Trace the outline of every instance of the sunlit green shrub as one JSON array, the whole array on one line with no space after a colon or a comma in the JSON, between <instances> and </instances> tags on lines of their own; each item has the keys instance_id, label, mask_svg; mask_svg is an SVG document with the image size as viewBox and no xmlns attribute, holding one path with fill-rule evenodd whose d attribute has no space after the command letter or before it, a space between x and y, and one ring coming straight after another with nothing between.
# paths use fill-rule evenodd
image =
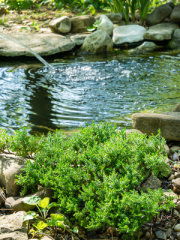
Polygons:
<instances>
[{"instance_id":1,"label":"sunlit green shrub","mask_svg":"<svg viewBox=\"0 0 180 240\"><path fill-rule=\"evenodd\" d=\"M166 140L160 138L160 135L147 138L146 135L141 135L133 133L127 137L125 130L117 132L115 127L108 123L103 124L93 124L67 139L62 133L58 131L54 134L48 134L47 138L44 137L41 142L41 151L36 151L34 162L28 161L25 169L25 173L18 176L17 183L22 186L22 195L29 191L36 191L38 185L50 188L54 191L54 197L58 199L62 213L71 218L69 219L90 230L109 227L107 226L117 227L120 231L124 231L131 235L144 223L148 221L157 213L162 209L169 209L172 205L163 195L162 190L149 191L146 194L141 188L141 182L151 174L164 176L168 167L165 163L164 151L163 147Z\"/></svg>"}]
</instances>

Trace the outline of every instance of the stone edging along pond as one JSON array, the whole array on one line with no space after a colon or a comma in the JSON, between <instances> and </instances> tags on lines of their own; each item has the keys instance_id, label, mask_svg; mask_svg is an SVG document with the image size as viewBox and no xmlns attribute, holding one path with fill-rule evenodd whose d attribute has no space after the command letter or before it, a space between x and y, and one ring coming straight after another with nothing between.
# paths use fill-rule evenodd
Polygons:
<instances>
[{"instance_id":1,"label":"stone edging along pond","mask_svg":"<svg viewBox=\"0 0 180 240\"><path fill-rule=\"evenodd\" d=\"M23 33L3 34L10 38L14 38L27 46L42 56L47 56L58 53L70 51L78 47L81 53L89 53L94 54L113 50L113 47L122 47L123 45L128 46L128 44L135 43L139 44L145 41L138 49L152 51L158 48L166 42L166 48L178 48L180 45L180 30L179 25L180 21L180 17L179 13L180 9L180 4L175 5L171 2L160 6L147 16L146 23L147 27L140 26L138 23L138 14L136 17L136 23L130 23L127 26L122 13L111 13L95 17L89 15L85 15L69 18L65 16L53 20L49 22L49 28L51 29L52 33L46 31L46 33ZM26 49L14 44L8 40L0 39L0 56L32 56ZM87 32L87 27L92 27L96 20L101 20L101 21L95 32L91 33Z\"/></svg>"}]
</instances>

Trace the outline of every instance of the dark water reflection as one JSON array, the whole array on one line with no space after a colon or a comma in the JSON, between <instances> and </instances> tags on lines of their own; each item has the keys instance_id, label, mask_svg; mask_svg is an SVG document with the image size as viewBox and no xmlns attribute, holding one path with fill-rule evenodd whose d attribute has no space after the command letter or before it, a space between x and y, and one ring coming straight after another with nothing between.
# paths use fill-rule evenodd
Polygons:
<instances>
[{"instance_id":1,"label":"dark water reflection","mask_svg":"<svg viewBox=\"0 0 180 240\"><path fill-rule=\"evenodd\" d=\"M22 126L27 126L31 131L36 131L45 132L49 129L54 129L58 128L67 130L83 126L87 123L105 121L110 121L122 127L131 127L131 114L137 112L156 112L171 111L174 106L180 99L180 95L179 91L180 87L180 62L177 58L171 59L164 58L160 53L156 56L140 56L106 55L62 58L58 63L52 65L57 69L55 73L51 73L44 67L37 67L35 60L31 61L30 64L22 59L18 60L13 60L10 64L4 61L0 63L0 127L11 129L16 129Z\"/></svg>"}]
</instances>

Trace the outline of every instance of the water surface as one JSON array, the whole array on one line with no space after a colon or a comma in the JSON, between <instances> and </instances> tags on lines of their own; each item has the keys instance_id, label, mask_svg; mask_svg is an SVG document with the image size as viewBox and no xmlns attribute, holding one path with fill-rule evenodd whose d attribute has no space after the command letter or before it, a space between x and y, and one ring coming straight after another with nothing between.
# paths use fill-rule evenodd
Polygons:
<instances>
[{"instance_id":1,"label":"water surface","mask_svg":"<svg viewBox=\"0 0 180 240\"><path fill-rule=\"evenodd\" d=\"M71 56L63 57L55 62L51 58L49 61L56 70L54 73L45 67L41 66L36 60L18 59L12 60L9 58L0 62L0 127L11 129L17 129L21 126L25 126L32 132L45 132L50 129L55 130L56 128L66 130L72 130L91 122L110 121L121 127L131 128L131 115L136 112L154 112L158 113L171 110L180 100L180 60L175 58L165 58L161 52L153 56L150 54L135 56L131 56L120 54L111 54L83 56Z\"/></svg>"}]
</instances>

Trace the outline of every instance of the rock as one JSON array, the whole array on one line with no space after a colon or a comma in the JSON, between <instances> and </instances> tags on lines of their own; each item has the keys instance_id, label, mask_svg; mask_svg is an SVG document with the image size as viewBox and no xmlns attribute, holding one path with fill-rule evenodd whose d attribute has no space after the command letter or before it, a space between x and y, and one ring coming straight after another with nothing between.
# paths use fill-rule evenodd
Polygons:
<instances>
[{"instance_id":1,"label":"rock","mask_svg":"<svg viewBox=\"0 0 180 240\"><path fill-rule=\"evenodd\" d=\"M176 232L180 232L180 224L176 224L174 228L174 229Z\"/></svg>"},{"instance_id":2,"label":"rock","mask_svg":"<svg viewBox=\"0 0 180 240\"><path fill-rule=\"evenodd\" d=\"M170 228L168 228L165 234L166 234L166 237L169 238L170 237L172 233L172 229Z\"/></svg>"},{"instance_id":3,"label":"rock","mask_svg":"<svg viewBox=\"0 0 180 240\"><path fill-rule=\"evenodd\" d=\"M50 21L49 26L52 32L59 33L64 33L62 34L69 33L71 29L71 20L66 16L61 17L56 19L52 19L54 20Z\"/></svg>"},{"instance_id":4,"label":"rock","mask_svg":"<svg viewBox=\"0 0 180 240\"><path fill-rule=\"evenodd\" d=\"M168 179L170 181L174 179L176 177L172 174Z\"/></svg>"},{"instance_id":5,"label":"rock","mask_svg":"<svg viewBox=\"0 0 180 240\"><path fill-rule=\"evenodd\" d=\"M130 129L126 130L126 138L129 134L137 132L137 133L141 135L144 134L140 131L135 129Z\"/></svg>"},{"instance_id":6,"label":"rock","mask_svg":"<svg viewBox=\"0 0 180 240\"><path fill-rule=\"evenodd\" d=\"M113 31L113 43L116 45L128 42L129 43L137 42L143 40L144 38L143 36L146 31L147 31L144 27L137 25L125 25L127 26L122 26L116 27Z\"/></svg>"},{"instance_id":7,"label":"rock","mask_svg":"<svg viewBox=\"0 0 180 240\"><path fill-rule=\"evenodd\" d=\"M5 200L6 198L5 199L5 194L2 188L0 188L0 207L1 205Z\"/></svg>"},{"instance_id":8,"label":"rock","mask_svg":"<svg viewBox=\"0 0 180 240\"><path fill-rule=\"evenodd\" d=\"M90 35L90 33L85 33L87 34L75 34L71 36L70 35L70 39L74 42L76 46L82 45L86 37Z\"/></svg>"},{"instance_id":9,"label":"rock","mask_svg":"<svg viewBox=\"0 0 180 240\"><path fill-rule=\"evenodd\" d=\"M99 53L111 51L113 50L113 44L112 40L108 34L104 31L103 30L99 30L86 37L83 44L81 48L81 51L84 53Z\"/></svg>"},{"instance_id":10,"label":"rock","mask_svg":"<svg viewBox=\"0 0 180 240\"><path fill-rule=\"evenodd\" d=\"M0 240L28 240L28 235L25 233L17 231L15 231L11 233L0 234Z\"/></svg>"},{"instance_id":11,"label":"rock","mask_svg":"<svg viewBox=\"0 0 180 240\"><path fill-rule=\"evenodd\" d=\"M125 21L122 20L121 22L113 24L114 29L115 28L119 26L122 26L127 25Z\"/></svg>"},{"instance_id":12,"label":"rock","mask_svg":"<svg viewBox=\"0 0 180 240\"><path fill-rule=\"evenodd\" d=\"M19 194L20 190L20 186L16 185L15 182L16 177L14 176L18 175L24 171L20 170L25 166L27 159L21 158L23 157L18 157L12 154L0 154L0 170L1 168L0 177L0 185L6 189L6 192L8 196L16 196Z\"/></svg>"},{"instance_id":13,"label":"rock","mask_svg":"<svg viewBox=\"0 0 180 240\"><path fill-rule=\"evenodd\" d=\"M174 6L174 4L172 3L166 3L168 4L164 4L156 8L155 9L152 13L148 14L147 18L146 19L147 24L150 26L155 25L160 23L171 14L172 10Z\"/></svg>"},{"instance_id":14,"label":"rock","mask_svg":"<svg viewBox=\"0 0 180 240\"><path fill-rule=\"evenodd\" d=\"M106 32L107 34L111 35L113 31L113 24L109 19L107 16L102 14L100 17L101 22L98 27L97 30L102 30Z\"/></svg>"},{"instance_id":15,"label":"rock","mask_svg":"<svg viewBox=\"0 0 180 240\"><path fill-rule=\"evenodd\" d=\"M180 172L175 172L175 178L180 178Z\"/></svg>"},{"instance_id":16,"label":"rock","mask_svg":"<svg viewBox=\"0 0 180 240\"><path fill-rule=\"evenodd\" d=\"M178 211L174 209L174 216L178 216L179 218L179 214L180 215Z\"/></svg>"},{"instance_id":17,"label":"rock","mask_svg":"<svg viewBox=\"0 0 180 240\"><path fill-rule=\"evenodd\" d=\"M87 27L92 27L96 20L95 19L93 16L85 15L81 15L83 16L79 16L71 18L71 32L74 33L78 33L87 32Z\"/></svg>"},{"instance_id":18,"label":"rock","mask_svg":"<svg viewBox=\"0 0 180 240\"><path fill-rule=\"evenodd\" d=\"M6 199L5 203L5 207L9 209L10 208L12 208L12 203L17 200L13 197L10 197Z\"/></svg>"},{"instance_id":19,"label":"rock","mask_svg":"<svg viewBox=\"0 0 180 240\"><path fill-rule=\"evenodd\" d=\"M176 7L174 7L170 16L171 21L176 22L180 22L180 13L179 15L180 11L180 3L176 5L174 6Z\"/></svg>"},{"instance_id":20,"label":"rock","mask_svg":"<svg viewBox=\"0 0 180 240\"><path fill-rule=\"evenodd\" d=\"M160 48L160 46L157 46L155 43L151 42L144 42L144 43L136 48L138 50L152 51L156 49Z\"/></svg>"},{"instance_id":21,"label":"rock","mask_svg":"<svg viewBox=\"0 0 180 240\"><path fill-rule=\"evenodd\" d=\"M172 48L176 48L180 47L180 29L176 29L174 32L173 37L170 41L169 40L168 47L174 49ZM179 107L180 109L179 104L177 108L179 109ZM176 111L177 110L173 111L176 112Z\"/></svg>"},{"instance_id":22,"label":"rock","mask_svg":"<svg viewBox=\"0 0 180 240\"><path fill-rule=\"evenodd\" d=\"M48 236L44 236L40 239L43 240L51 240L53 239L48 237Z\"/></svg>"},{"instance_id":23,"label":"rock","mask_svg":"<svg viewBox=\"0 0 180 240\"><path fill-rule=\"evenodd\" d=\"M161 185L161 181L156 177L152 174L145 182L142 186L142 189L145 191L147 191L147 187L148 188L152 189L150 190L159 189Z\"/></svg>"},{"instance_id":24,"label":"rock","mask_svg":"<svg viewBox=\"0 0 180 240\"><path fill-rule=\"evenodd\" d=\"M165 152L169 155L170 154L170 150L168 145L166 143L164 146Z\"/></svg>"},{"instance_id":25,"label":"rock","mask_svg":"<svg viewBox=\"0 0 180 240\"><path fill-rule=\"evenodd\" d=\"M179 191L180 189L180 178L176 178L178 179L173 180L173 184Z\"/></svg>"},{"instance_id":26,"label":"rock","mask_svg":"<svg viewBox=\"0 0 180 240\"><path fill-rule=\"evenodd\" d=\"M177 233L176 238L177 236L177 240L180 240L180 233Z\"/></svg>"},{"instance_id":27,"label":"rock","mask_svg":"<svg viewBox=\"0 0 180 240\"><path fill-rule=\"evenodd\" d=\"M167 239L165 232L164 232L160 230L159 230L155 232L155 234L158 239L165 240Z\"/></svg>"},{"instance_id":28,"label":"rock","mask_svg":"<svg viewBox=\"0 0 180 240\"><path fill-rule=\"evenodd\" d=\"M173 146L170 148L171 152L178 152L180 149L180 147L178 146Z\"/></svg>"},{"instance_id":29,"label":"rock","mask_svg":"<svg viewBox=\"0 0 180 240\"><path fill-rule=\"evenodd\" d=\"M1 235L2 234L15 232L13 231L19 231L25 233L27 233L27 224L25 223L23 223L23 218L26 214L26 212L22 211L12 214L8 215L5 215L0 217L0 237Z\"/></svg>"},{"instance_id":30,"label":"rock","mask_svg":"<svg viewBox=\"0 0 180 240\"><path fill-rule=\"evenodd\" d=\"M149 40L161 41L165 40L169 40L171 39L173 34L175 30L179 28L178 24L172 23L162 23L149 27L149 30L144 33L144 39Z\"/></svg>"},{"instance_id":31,"label":"rock","mask_svg":"<svg viewBox=\"0 0 180 240\"><path fill-rule=\"evenodd\" d=\"M174 140L180 141L180 127L179 129L180 123L180 113L178 116L174 116L173 113L170 113L170 115L162 114L158 114L140 113L136 113L132 115L132 120L133 128L140 130L142 133L146 133L147 135L151 135L152 133L156 135L157 134L159 129L161 130L161 134L165 139Z\"/></svg>"},{"instance_id":32,"label":"rock","mask_svg":"<svg viewBox=\"0 0 180 240\"><path fill-rule=\"evenodd\" d=\"M172 112L180 112L180 102L173 108ZM176 29L175 31L177 31Z\"/></svg>"},{"instance_id":33,"label":"rock","mask_svg":"<svg viewBox=\"0 0 180 240\"><path fill-rule=\"evenodd\" d=\"M32 49L34 51L42 56L46 56L58 53L63 52L69 51L73 49L75 45L72 41L64 36L56 34L50 33L39 34L39 33L35 34L31 33L16 33L15 35L11 34L7 34L3 36L5 36L16 39ZM35 56L31 53L26 49L10 41L4 41L6 40L0 38L0 56L9 56L13 57L16 56Z\"/></svg>"},{"instance_id":34,"label":"rock","mask_svg":"<svg viewBox=\"0 0 180 240\"><path fill-rule=\"evenodd\" d=\"M23 202L22 201L23 198L19 198L19 199L13 202L12 203L11 205L13 210L16 211L27 211L31 210L37 206L33 205L29 205ZM36 196L40 197L42 199L46 197L49 197L51 201L53 196L54 195L52 190L48 189L43 189L33 194L27 195L29 196L25 196L25 197Z\"/></svg>"},{"instance_id":35,"label":"rock","mask_svg":"<svg viewBox=\"0 0 180 240\"><path fill-rule=\"evenodd\" d=\"M106 15L113 24L121 22L122 18L122 13L110 13L106 14Z\"/></svg>"}]
</instances>

